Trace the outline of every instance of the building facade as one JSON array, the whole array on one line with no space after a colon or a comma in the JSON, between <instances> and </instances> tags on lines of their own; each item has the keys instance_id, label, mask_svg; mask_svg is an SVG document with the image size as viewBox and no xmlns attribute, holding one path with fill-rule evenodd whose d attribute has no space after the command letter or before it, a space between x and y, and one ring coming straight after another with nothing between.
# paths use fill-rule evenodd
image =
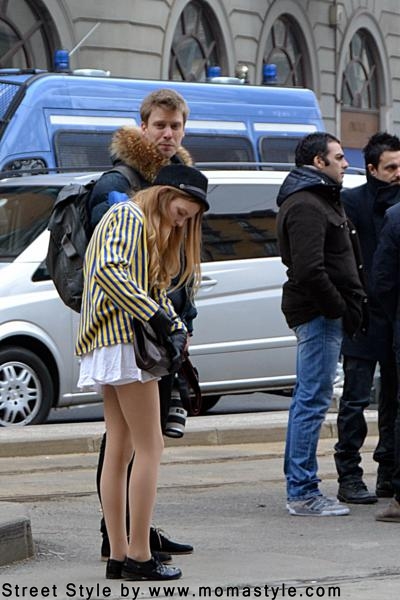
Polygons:
<instances>
[{"instance_id":1,"label":"building facade","mask_svg":"<svg viewBox=\"0 0 400 600\"><path fill-rule=\"evenodd\" d=\"M286 86L304 86L314 90L319 100L327 131L336 134L347 148L360 148L371 134L380 129L400 134L400 0L279 0L114 0L111 8L108 0L0 0L0 68L52 68L54 52L59 47L70 51L71 69L103 69L115 76L169 80L205 81L209 66L218 66L222 76L239 76L256 85L266 84L271 65L276 65L276 76L271 83Z\"/></svg>"}]
</instances>

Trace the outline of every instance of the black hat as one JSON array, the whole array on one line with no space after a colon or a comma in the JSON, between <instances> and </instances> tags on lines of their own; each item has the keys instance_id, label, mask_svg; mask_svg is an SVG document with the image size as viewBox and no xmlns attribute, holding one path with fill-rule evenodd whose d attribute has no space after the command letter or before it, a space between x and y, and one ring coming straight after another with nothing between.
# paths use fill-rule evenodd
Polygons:
<instances>
[{"instance_id":1,"label":"black hat","mask_svg":"<svg viewBox=\"0 0 400 600\"><path fill-rule=\"evenodd\" d=\"M174 187L188 194L203 203L207 211L209 208L209 204L207 200L207 193L208 179L197 169L193 167L181 164L171 164L161 168L156 177L152 185L164 185Z\"/></svg>"}]
</instances>

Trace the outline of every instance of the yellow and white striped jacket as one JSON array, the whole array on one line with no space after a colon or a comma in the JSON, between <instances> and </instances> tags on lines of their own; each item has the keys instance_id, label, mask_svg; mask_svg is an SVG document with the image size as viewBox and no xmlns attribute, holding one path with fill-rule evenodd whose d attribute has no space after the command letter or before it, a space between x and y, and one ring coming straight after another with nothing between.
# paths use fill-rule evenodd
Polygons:
<instances>
[{"instance_id":1,"label":"yellow and white striped jacket","mask_svg":"<svg viewBox=\"0 0 400 600\"><path fill-rule=\"evenodd\" d=\"M149 320L161 306L174 321L173 330L185 330L185 326L176 314L165 290L161 289L155 290L150 298L148 291L148 255L145 231L145 219L140 207L128 200L113 205L103 217L93 233L86 252L84 267L84 287L81 312L75 351L77 355L86 354L99 347L133 342L133 318L145 321Z\"/></svg>"}]
</instances>

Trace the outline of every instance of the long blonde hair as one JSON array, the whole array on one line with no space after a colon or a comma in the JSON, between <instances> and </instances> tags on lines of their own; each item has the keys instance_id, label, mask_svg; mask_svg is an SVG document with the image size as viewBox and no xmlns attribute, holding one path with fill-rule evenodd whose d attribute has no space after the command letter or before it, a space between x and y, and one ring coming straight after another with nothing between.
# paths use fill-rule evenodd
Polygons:
<instances>
[{"instance_id":1,"label":"long blonde hair","mask_svg":"<svg viewBox=\"0 0 400 600\"><path fill-rule=\"evenodd\" d=\"M193 218L188 219L183 227L165 228L170 203L178 196L197 203L191 196L172 187L166 186L153 186L135 194L133 201L140 206L145 217L145 227L149 259L148 270L149 286L150 290L157 288L170 289L172 279L180 275L173 289L189 284L194 294L200 284L201 238L201 223L204 210L203 206L199 201L200 209Z\"/></svg>"}]
</instances>

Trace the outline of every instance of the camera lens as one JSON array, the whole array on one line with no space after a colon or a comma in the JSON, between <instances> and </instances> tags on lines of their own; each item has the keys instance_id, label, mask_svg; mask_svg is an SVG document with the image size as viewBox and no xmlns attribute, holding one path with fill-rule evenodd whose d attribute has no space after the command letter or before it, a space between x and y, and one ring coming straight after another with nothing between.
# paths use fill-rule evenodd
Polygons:
<instances>
[{"instance_id":1,"label":"camera lens","mask_svg":"<svg viewBox=\"0 0 400 600\"><path fill-rule=\"evenodd\" d=\"M179 438L184 435L187 413L187 412L184 408L177 406L172 406L169 410L165 428L165 435L169 437L175 438Z\"/></svg>"}]
</instances>

